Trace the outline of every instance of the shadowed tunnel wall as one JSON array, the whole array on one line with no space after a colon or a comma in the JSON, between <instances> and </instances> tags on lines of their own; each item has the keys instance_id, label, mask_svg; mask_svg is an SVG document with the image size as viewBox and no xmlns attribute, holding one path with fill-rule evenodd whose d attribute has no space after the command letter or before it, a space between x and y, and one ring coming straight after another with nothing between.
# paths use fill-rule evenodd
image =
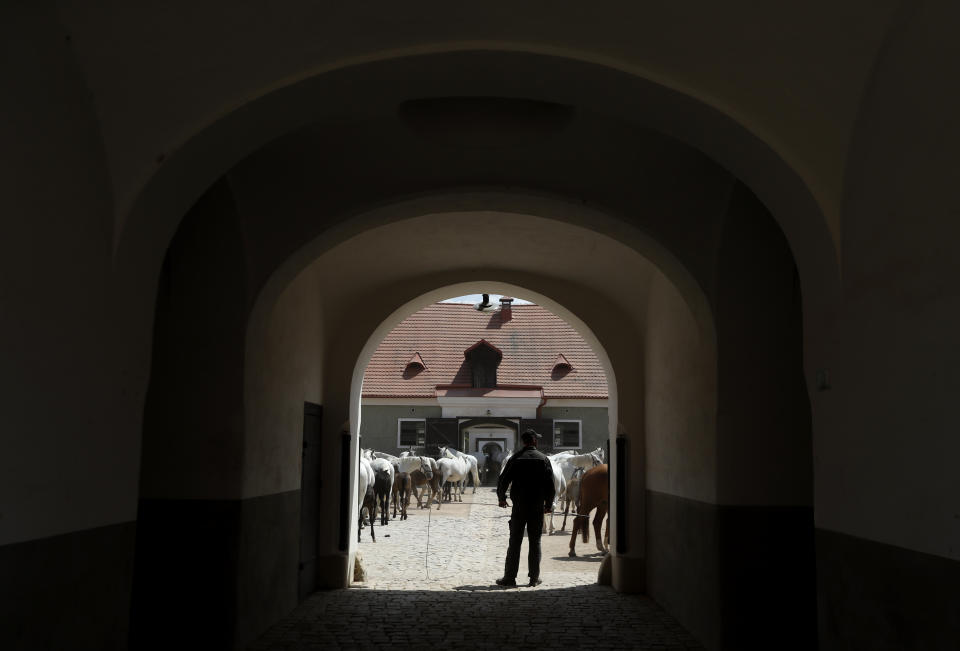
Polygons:
<instances>
[{"instance_id":1,"label":"shadowed tunnel wall","mask_svg":"<svg viewBox=\"0 0 960 651\"><path fill-rule=\"evenodd\" d=\"M803 374L799 278L786 239L762 205L741 185L732 195L715 254L716 272L709 285L716 325L717 349L716 368L709 357L710 349L678 294L661 276L654 279L648 306L646 402L649 481L647 524L649 593L712 648L737 649L762 648L783 629L792 633L777 643L781 648L808 649L816 646L815 583L812 500L812 452L810 410Z\"/></svg>"},{"instance_id":2,"label":"shadowed tunnel wall","mask_svg":"<svg viewBox=\"0 0 960 651\"><path fill-rule=\"evenodd\" d=\"M276 467L279 460L298 459L301 433L304 401L319 401L322 366L319 296L309 274L299 278L280 296L256 357L245 356L248 295L243 231L228 188L223 182L211 188L183 221L166 257L159 285L153 366L145 416L130 642L133 648L173 648L187 640L215 648L240 647L296 605L299 550L299 485L290 485L289 476L299 478L299 467L282 474ZM244 399L245 383L252 383L259 400L252 404Z\"/></svg>"}]
</instances>

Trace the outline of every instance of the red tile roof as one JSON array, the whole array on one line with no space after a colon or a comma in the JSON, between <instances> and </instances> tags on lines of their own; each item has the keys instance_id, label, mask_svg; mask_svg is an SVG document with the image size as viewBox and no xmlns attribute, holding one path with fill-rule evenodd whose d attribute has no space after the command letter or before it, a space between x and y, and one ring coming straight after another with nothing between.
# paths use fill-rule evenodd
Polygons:
<instances>
[{"instance_id":1,"label":"red tile roof","mask_svg":"<svg viewBox=\"0 0 960 651\"><path fill-rule=\"evenodd\" d=\"M599 361L584 339L566 322L539 305L513 305L509 320L501 320L500 312L478 312L472 305L439 303L429 306L407 318L384 338L365 371L362 395L366 397L436 397L438 385L458 384L469 388L471 381L470 367L463 352L483 340L500 350L503 356L497 371L498 387L510 385L541 386L547 398L608 398L608 389L605 375ZM427 368L407 367L414 354L418 354ZM559 354L569 361L570 369L554 368Z\"/></svg>"}]
</instances>

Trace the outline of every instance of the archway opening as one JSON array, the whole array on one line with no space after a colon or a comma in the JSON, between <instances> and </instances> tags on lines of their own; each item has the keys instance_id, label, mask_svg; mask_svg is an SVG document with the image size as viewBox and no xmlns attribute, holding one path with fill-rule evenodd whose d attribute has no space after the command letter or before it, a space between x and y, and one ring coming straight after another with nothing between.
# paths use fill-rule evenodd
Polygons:
<instances>
[{"instance_id":1,"label":"archway opening","mask_svg":"<svg viewBox=\"0 0 960 651\"><path fill-rule=\"evenodd\" d=\"M145 446L141 504L145 532L152 517L167 518L168 503L146 503L163 491L197 508L199 500L237 501L245 507L226 515L225 540L237 529L235 556L216 559L252 600L239 637L261 629L292 608L312 551L314 587L346 586L351 576L356 516L355 474L363 369L357 365L404 313L452 295L485 289L541 298L558 312L582 321L606 350L621 398L609 434L624 436L623 526L614 525L614 585L621 591L648 591L703 639L715 639L722 627L717 595L698 600L704 580L719 592L726 581L716 539L697 532L721 532L716 522L692 523L683 509L712 514L734 512L720 502L735 487L735 500L762 502L764 484L739 471L755 463L794 468L781 499L793 499L803 482L803 432L798 427L786 447L777 443L749 454L718 439L718 342L734 340L728 359L735 359L739 318L785 316L788 364L763 367L761 377L803 391L798 352L800 311L764 310L771 292L741 289L756 279L756 268L731 263L761 249L759 269L775 269L769 290L775 294L788 286L787 303L798 303L796 271L780 232L749 194L737 196L737 209L718 222L719 237L709 242L717 271L707 295L701 282L641 231L589 209L539 197L508 198L522 213L492 209L504 196L458 195L394 204L354 218L295 251L249 299L242 291L215 294L233 308L204 298L245 274L243 265L256 260L243 236L228 241L219 227L230 223L230 211L217 212L219 186L196 208L196 219L187 219L169 257L164 281L176 283L186 269L197 294L161 292L157 313L157 350L178 352L154 369ZM302 457L306 423L312 419L307 403L323 405L319 423L323 493L314 543L304 544ZM175 426L194 410L207 416L219 412L184 395L180 379L196 366L215 371L204 381L223 390L228 414L243 413L235 428L216 428L216 420L205 420L217 437L199 428L181 431ZM225 358L189 354L198 341L183 336L199 309L206 313L213 350L227 353ZM722 337L714 328L714 315L722 312L732 330ZM482 241L492 232L499 234L495 247L471 247L463 243ZM209 258L209 242L218 241L222 258ZM225 260L237 265L238 273L226 273ZM459 210L436 210L451 200ZM210 590L232 590L216 580ZM197 440L210 448L197 456ZM740 395L736 409L749 414ZM700 275L714 267L701 261ZM472 285L451 291L455 282ZM759 434L753 426L744 441ZM183 555L197 551L185 543Z\"/></svg>"},{"instance_id":2,"label":"archway opening","mask_svg":"<svg viewBox=\"0 0 960 651\"><path fill-rule=\"evenodd\" d=\"M471 283L478 293L400 310L392 328L357 360L364 381L359 395L351 395L351 404L359 400L359 447L379 474L389 474L392 463L395 500L386 515L373 518L373 526L357 536L357 553L365 569L363 585L385 589L409 586L413 580L430 589L466 589L503 575L511 512L498 508L496 487L502 465L523 447L519 434L530 428L542 434L537 446L555 468L553 511L543 519L542 561L531 571L525 554L520 563L521 579L532 571L554 590L596 583L598 564L607 546L601 541L582 542L572 558L570 541L578 506L580 478L587 468L606 473L611 430L609 403L616 404L616 381L605 350L594 351L588 340L598 344L593 332L582 331L539 303L550 299L527 300L531 292L517 287L509 296L493 293L488 283ZM610 497L603 495L596 514L602 525ZM466 474L447 477L458 457ZM379 507L358 493L358 506ZM444 494L444 484L455 486L448 500ZM361 470L358 491L364 491L365 481ZM404 491L413 490L413 500Z\"/></svg>"}]
</instances>

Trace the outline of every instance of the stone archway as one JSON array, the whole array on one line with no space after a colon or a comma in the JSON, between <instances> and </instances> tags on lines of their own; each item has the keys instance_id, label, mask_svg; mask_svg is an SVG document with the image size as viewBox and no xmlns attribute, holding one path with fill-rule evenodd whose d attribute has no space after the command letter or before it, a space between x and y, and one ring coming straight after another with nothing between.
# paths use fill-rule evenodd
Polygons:
<instances>
[{"instance_id":1,"label":"stone archway","mask_svg":"<svg viewBox=\"0 0 960 651\"><path fill-rule=\"evenodd\" d=\"M623 202L606 211L556 191L561 178L524 177L532 189L521 192L498 189L428 188L417 183L386 190L414 192L417 198L391 196L367 183L370 194L353 203L319 204L317 196L286 193L285 181L269 175L267 169L283 170L276 157L291 141L245 160L218 187L225 212L234 211L244 237L238 259L243 260L247 319L232 326L244 334L243 368L244 422L236 484L227 488L230 495L256 497L295 492L297 485L288 457L298 447L290 435L292 411L281 404L284 388L310 386L323 398L326 433L337 433L350 408L348 378L365 335L390 316L391 310L452 281L502 279L514 286L541 288L543 295L574 296L582 313L605 325L600 340L619 341L616 360L632 370L621 375L632 379L619 388L634 398L621 407L623 431L633 439L630 465L640 473L667 460L668 471L657 475L666 494L705 500L714 509L730 478L746 476L735 471L745 463L733 455L721 481L715 478L717 443L691 446L694 455L673 455L668 439L657 439L667 446L649 448L647 399L654 396L661 407L663 395L648 394L644 330L627 324L645 323L649 313L671 322L681 318L691 328L660 328L658 334L684 335L683 341L667 338L684 350L697 350L683 369L706 379L688 385L704 396L716 391L717 377L709 371L716 362L714 319L717 301L728 300L713 293L724 225L731 211L770 220L760 202L730 175L698 153L659 136L651 139L671 153L677 185L660 184L655 192L647 187L648 203L631 203L641 194L618 198L614 186L609 197ZM536 268L517 266L515 256L492 266L486 258L449 259L432 267L423 260L440 259L450 247L426 247L429 256L418 256L414 245L396 268L404 272L390 283L355 262L364 258L342 256L344 244L393 228L411 235L419 225L421 241L443 233L443 222L478 218L492 224L506 215L514 226L540 224L516 233L527 240L567 228L593 237L599 235L645 256L657 273L646 276L658 294L652 313L647 295L639 302L632 293L612 298L587 286L588 267L564 271L547 258ZM369 329L348 326L343 318L328 318L318 308L317 325L324 329L322 353L309 381L291 376L278 383L275 363L291 350L269 358L267 342L279 340L285 328L295 329L293 312L315 292L324 297L330 314L349 304ZM634 590L646 583L646 481L632 487L638 494L629 537L637 547L623 561L634 566L620 575L635 577ZM686 433L715 428L716 398L696 409L680 410L671 403L659 413L669 420L684 412L696 415L680 428ZM347 559L328 540L330 584L346 576ZM356 292L352 295L326 291L322 279L340 274ZM585 238L567 235L557 240L567 260L581 259L569 254ZM308 269L317 259L340 264L313 276ZM273 206L257 203L269 197L284 197L290 204ZM677 223L656 217L668 207L677 214ZM630 275L609 270L605 277L614 284ZM736 499L753 499L760 489L751 487ZM382 242L369 249L392 253L392 245ZM271 215L267 221L250 221L250 214ZM331 460L325 469L335 479L338 469ZM269 432L287 431L281 443ZM662 230L651 234L647 227L656 222ZM693 187L709 189L698 196L690 192ZM249 195L274 185L269 194ZM692 487L683 477L700 477ZM422 229L432 219L438 228ZM689 618L704 618L696 608ZM680 459L682 472L670 467ZM597 262L614 259L600 253ZM198 204L197 215L210 207ZM124 277L134 284L136 272ZM814 301L825 296L814 290ZM704 561L716 568L716 558ZM136 263L149 264L149 255ZM697 230L702 221L711 228Z\"/></svg>"}]
</instances>

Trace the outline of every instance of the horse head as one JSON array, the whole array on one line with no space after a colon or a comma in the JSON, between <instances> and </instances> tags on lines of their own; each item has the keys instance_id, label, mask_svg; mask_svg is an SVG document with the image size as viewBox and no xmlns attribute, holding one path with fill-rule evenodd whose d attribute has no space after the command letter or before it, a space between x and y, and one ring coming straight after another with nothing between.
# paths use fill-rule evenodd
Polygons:
<instances>
[{"instance_id":1,"label":"horse head","mask_svg":"<svg viewBox=\"0 0 960 651\"><path fill-rule=\"evenodd\" d=\"M427 479L431 479L433 476L433 470L430 461L431 461L428 457L420 456L421 464L421 470Z\"/></svg>"}]
</instances>

